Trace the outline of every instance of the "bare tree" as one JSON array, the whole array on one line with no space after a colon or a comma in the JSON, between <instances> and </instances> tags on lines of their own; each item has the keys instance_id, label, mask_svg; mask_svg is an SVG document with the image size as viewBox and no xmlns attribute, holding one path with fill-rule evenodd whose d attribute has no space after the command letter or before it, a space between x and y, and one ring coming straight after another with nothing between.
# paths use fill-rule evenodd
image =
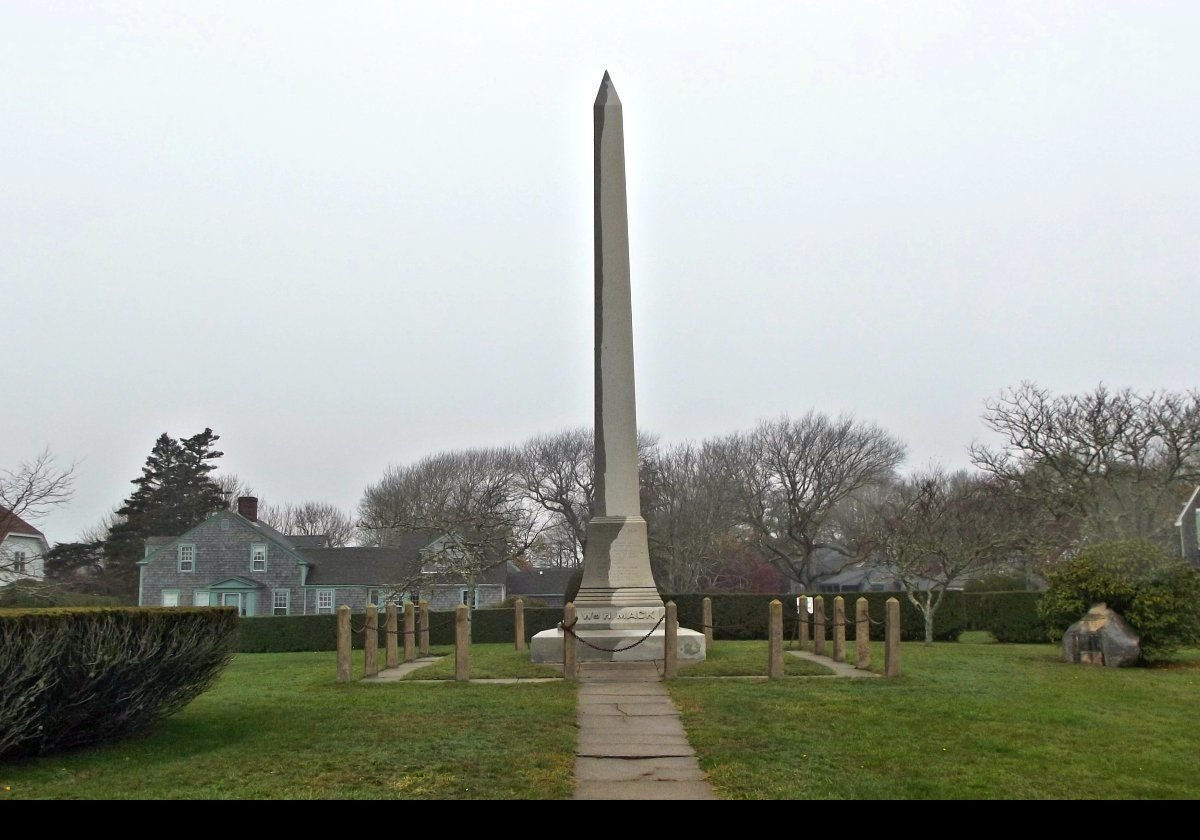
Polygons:
<instances>
[{"instance_id":1,"label":"bare tree","mask_svg":"<svg viewBox=\"0 0 1200 840\"><path fill-rule=\"evenodd\" d=\"M985 423L1004 440L998 448L975 444L970 451L976 467L998 478L1011 493L1037 505L1047 517L1047 526L1059 552L1088 542L1143 537L1166 545L1173 540L1173 517L1193 485L1200 481L1200 391L1138 393L1128 389L1112 391L1101 385L1087 394L1052 396L1048 390L1027 382L986 403Z\"/></svg>"},{"instance_id":2,"label":"bare tree","mask_svg":"<svg viewBox=\"0 0 1200 840\"><path fill-rule=\"evenodd\" d=\"M799 418L784 417L761 422L753 432L732 435L719 442L719 459L737 495L739 519L765 557L770 558L781 572L808 590L819 572L814 566L814 551L828 547L852 562L854 549L843 542L833 515L841 504L871 486L891 480L906 451L903 443L875 425L844 416L834 419L812 411Z\"/></svg>"},{"instance_id":3,"label":"bare tree","mask_svg":"<svg viewBox=\"0 0 1200 840\"><path fill-rule=\"evenodd\" d=\"M1026 532L1021 512L1014 508L999 482L990 477L972 476L964 472L949 474L935 468L896 484L879 504L869 562L896 575L900 580L907 598L923 614L926 645L932 644L934 619L947 591L1006 563L1022 548Z\"/></svg>"},{"instance_id":4,"label":"bare tree","mask_svg":"<svg viewBox=\"0 0 1200 840\"><path fill-rule=\"evenodd\" d=\"M348 545L355 532L354 522L350 515L331 503L310 501L298 504L287 504L280 506L259 504L259 518L276 530L286 535L326 536L330 547L342 547Z\"/></svg>"},{"instance_id":5,"label":"bare tree","mask_svg":"<svg viewBox=\"0 0 1200 840\"><path fill-rule=\"evenodd\" d=\"M252 496L257 497L257 493L235 473L220 473L212 479L219 489L229 509L237 510L237 498L244 496Z\"/></svg>"},{"instance_id":6,"label":"bare tree","mask_svg":"<svg viewBox=\"0 0 1200 840\"><path fill-rule=\"evenodd\" d=\"M49 450L45 449L29 461L22 462L14 470L0 470L0 538L14 528L18 520L39 520L53 509L68 502L72 495L75 464L61 468ZM17 559L14 552L0 547L0 573L15 577L28 577L24 562Z\"/></svg>"}]
</instances>

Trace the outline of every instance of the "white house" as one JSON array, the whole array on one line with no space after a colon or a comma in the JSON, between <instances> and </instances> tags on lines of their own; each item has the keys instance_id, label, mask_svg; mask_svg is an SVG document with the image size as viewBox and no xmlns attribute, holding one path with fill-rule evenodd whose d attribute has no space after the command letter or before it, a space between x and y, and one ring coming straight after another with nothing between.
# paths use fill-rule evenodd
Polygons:
<instances>
[{"instance_id":1,"label":"white house","mask_svg":"<svg viewBox=\"0 0 1200 840\"><path fill-rule=\"evenodd\" d=\"M44 579L43 557L49 550L49 546L43 533L6 508L0 506L0 586L19 580L35 579L40 580Z\"/></svg>"}]
</instances>

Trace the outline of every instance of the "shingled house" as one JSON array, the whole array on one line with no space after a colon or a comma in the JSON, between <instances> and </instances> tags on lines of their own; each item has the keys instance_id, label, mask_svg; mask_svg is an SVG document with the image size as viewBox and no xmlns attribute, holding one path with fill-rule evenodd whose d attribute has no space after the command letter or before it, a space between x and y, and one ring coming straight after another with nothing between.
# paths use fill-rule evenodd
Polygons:
<instances>
[{"instance_id":1,"label":"shingled house","mask_svg":"<svg viewBox=\"0 0 1200 840\"><path fill-rule=\"evenodd\" d=\"M329 614L343 604L362 612L368 603L428 599L432 609L449 609L469 600L471 588L467 581L439 572L439 557L446 549L447 535L429 533L405 535L397 544L385 547L330 547L324 536L285 536L257 518L257 498L239 497L237 511L220 511L179 537L153 537L147 540L144 560L139 562L139 604L150 606L234 606L245 616ZM475 584L475 607L485 607L504 601L506 566L502 562L483 572Z\"/></svg>"},{"instance_id":2,"label":"shingled house","mask_svg":"<svg viewBox=\"0 0 1200 840\"><path fill-rule=\"evenodd\" d=\"M18 580L43 579L43 557L50 550L47 541L42 532L8 509L0 506L0 585Z\"/></svg>"}]
</instances>

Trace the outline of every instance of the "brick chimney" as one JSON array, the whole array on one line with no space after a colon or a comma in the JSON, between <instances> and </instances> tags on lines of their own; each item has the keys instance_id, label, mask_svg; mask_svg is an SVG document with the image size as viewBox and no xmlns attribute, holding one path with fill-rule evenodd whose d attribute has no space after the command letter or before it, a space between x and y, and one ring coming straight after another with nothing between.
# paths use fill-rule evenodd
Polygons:
<instances>
[{"instance_id":1,"label":"brick chimney","mask_svg":"<svg viewBox=\"0 0 1200 840\"><path fill-rule=\"evenodd\" d=\"M237 498L237 513L251 522L257 522L258 500L256 497L248 496L242 496Z\"/></svg>"}]
</instances>

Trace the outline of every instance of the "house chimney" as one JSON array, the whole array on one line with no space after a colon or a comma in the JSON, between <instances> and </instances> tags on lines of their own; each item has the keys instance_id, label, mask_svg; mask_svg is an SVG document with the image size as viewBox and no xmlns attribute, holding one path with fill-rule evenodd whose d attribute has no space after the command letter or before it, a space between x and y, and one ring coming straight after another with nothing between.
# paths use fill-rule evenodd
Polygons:
<instances>
[{"instance_id":1,"label":"house chimney","mask_svg":"<svg viewBox=\"0 0 1200 840\"><path fill-rule=\"evenodd\" d=\"M237 499L238 505L237 510L238 514L252 522L257 522L258 504L258 498L250 496L242 496Z\"/></svg>"}]
</instances>

